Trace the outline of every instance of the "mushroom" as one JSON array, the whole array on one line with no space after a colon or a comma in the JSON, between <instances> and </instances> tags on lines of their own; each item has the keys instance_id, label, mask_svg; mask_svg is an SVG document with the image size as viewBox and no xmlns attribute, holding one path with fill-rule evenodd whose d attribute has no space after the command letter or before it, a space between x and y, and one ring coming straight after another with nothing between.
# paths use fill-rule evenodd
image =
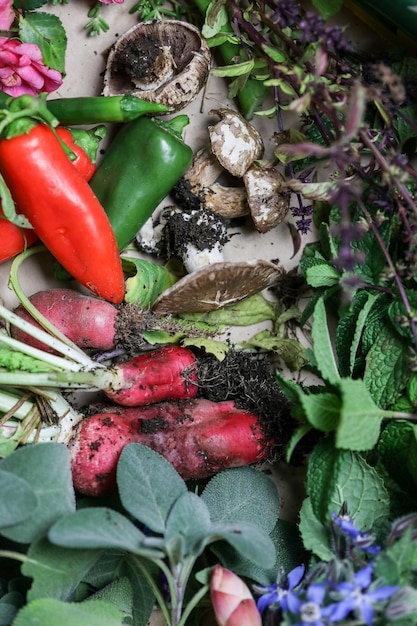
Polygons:
<instances>
[{"instance_id":1,"label":"mushroom","mask_svg":"<svg viewBox=\"0 0 417 626\"><path fill-rule=\"evenodd\" d=\"M261 233L265 233L281 223L289 211L290 203L290 194L285 185L284 179L278 170L276 166L269 166L263 167L262 164L254 164L244 173L243 178L247 195L247 199L250 209L251 216L256 229Z\"/></svg>"},{"instance_id":2,"label":"mushroom","mask_svg":"<svg viewBox=\"0 0 417 626\"><path fill-rule=\"evenodd\" d=\"M151 250L157 254L169 258L176 257L180 258L187 272L191 273L206 265L223 261L223 246L229 239L225 222L220 216L204 208L188 211L184 211L174 206L168 206L162 210L152 232L149 224L145 224L145 229L140 230L136 239L138 244L143 251L147 252Z\"/></svg>"},{"instance_id":3,"label":"mushroom","mask_svg":"<svg viewBox=\"0 0 417 626\"><path fill-rule=\"evenodd\" d=\"M179 205L188 210L198 209L202 207L214 212L223 218L228 219L245 216L249 214L246 191L243 186L227 187L215 181L224 173L224 169L215 155L211 152L208 146L195 153L191 165L175 186L172 192L172 196Z\"/></svg>"},{"instance_id":4,"label":"mushroom","mask_svg":"<svg viewBox=\"0 0 417 626\"><path fill-rule=\"evenodd\" d=\"M105 69L103 96L130 94L148 101L165 104L173 112L180 110L193 101L207 80L211 62L211 52L200 32L195 26L179 20L164 19L142 22L132 27L116 41L109 53Z\"/></svg>"},{"instance_id":5,"label":"mushroom","mask_svg":"<svg viewBox=\"0 0 417 626\"><path fill-rule=\"evenodd\" d=\"M238 302L267 288L279 284L285 272L282 267L268 261L259 259L239 262L222 262L209 265L180 278L177 282L158 297L153 306L153 312L158 315L164 315L190 312L206 312L224 307Z\"/></svg>"},{"instance_id":6,"label":"mushroom","mask_svg":"<svg viewBox=\"0 0 417 626\"><path fill-rule=\"evenodd\" d=\"M231 109L224 108L220 109L208 111L210 115L217 115L222 119L214 125L209 125L208 128L212 151L222 166L234 176L241 178L253 162L262 158L264 151L264 146L262 138L259 132L241 115Z\"/></svg>"}]
</instances>

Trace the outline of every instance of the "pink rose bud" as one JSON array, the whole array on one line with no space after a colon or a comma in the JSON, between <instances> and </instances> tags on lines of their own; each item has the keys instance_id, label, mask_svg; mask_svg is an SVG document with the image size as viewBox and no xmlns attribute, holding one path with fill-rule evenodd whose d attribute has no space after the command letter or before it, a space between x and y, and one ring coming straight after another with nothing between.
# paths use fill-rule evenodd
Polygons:
<instances>
[{"instance_id":1,"label":"pink rose bud","mask_svg":"<svg viewBox=\"0 0 417 626\"><path fill-rule=\"evenodd\" d=\"M210 590L211 600L218 626L262 626L261 616L258 610L254 599L248 587L239 577L229 570L217 565L213 571L210 584Z\"/></svg>"}]
</instances>

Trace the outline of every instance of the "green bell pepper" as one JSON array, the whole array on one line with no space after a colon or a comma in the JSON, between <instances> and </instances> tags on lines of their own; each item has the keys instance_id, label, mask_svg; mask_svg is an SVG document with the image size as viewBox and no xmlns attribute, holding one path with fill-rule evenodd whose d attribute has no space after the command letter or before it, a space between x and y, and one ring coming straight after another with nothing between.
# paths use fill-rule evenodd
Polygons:
<instances>
[{"instance_id":1,"label":"green bell pepper","mask_svg":"<svg viewBox=\"0 0 417 626\"><path fill-rule=\"evenodd\" d=\"M151 117L142 117L123 126L114 139L90 181L90 185L107 213L118 243L119 250L123 250L132 240L160 203L169 193L191 164L194 152L182 139L183 128L190 122L187 115L180 115L168 121L164 121Z\"/></svg>"}]
</instances>

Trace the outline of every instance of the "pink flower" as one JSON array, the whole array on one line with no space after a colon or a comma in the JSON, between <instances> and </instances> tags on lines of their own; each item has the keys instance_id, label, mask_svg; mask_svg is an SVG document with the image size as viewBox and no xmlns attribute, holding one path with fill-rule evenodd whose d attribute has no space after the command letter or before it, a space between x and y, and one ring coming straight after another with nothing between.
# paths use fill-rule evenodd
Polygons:
<instances>
[{"instance_id":1,"label":"pink flower","mask_svg":"<svg viewBox=\"0 0 417 626\"><path fill-rule=\"evenodd\" d=\"M102 4L121 4L125 1L123 0L99 0L101 3Z\"/></svg>"},{"instance_id":2,"label":"pink flower","mask_svg":"<svg viewBox=\"0 0 417 626\"><path fill-rule=\"evenodd\" d=\"M258 610L254 599L247 586L239 577L229 570L217 565L213 571L210 584L210 592L211 600L218 626L262 626L261 616Z\"/></svg>"},{"instance_id":3,"label":"pink flower","mask_svg":"<svg viewBox=\"0 0 417 626\"><path fill-rule=\"evenodd\" d=\"M16 97L22 95L36 95L42 92L50 92L59 88L62 83L62 77L59 71L48 68L43 64L41 51L38 45L30 43L24 43L4 37L0 37L0 89L9 95Z\"/></svg>"},{"instance_id":4,"label":"pink flower","mask_svg":"<svg viewBox=\"0 0 417 626\"><path fill-rule=\"evenodd\" d=\"M8 31L13 22L15 17L13 9L13 0L0 0L0 30L4 31Z\"/></svg>"}]
</instances>

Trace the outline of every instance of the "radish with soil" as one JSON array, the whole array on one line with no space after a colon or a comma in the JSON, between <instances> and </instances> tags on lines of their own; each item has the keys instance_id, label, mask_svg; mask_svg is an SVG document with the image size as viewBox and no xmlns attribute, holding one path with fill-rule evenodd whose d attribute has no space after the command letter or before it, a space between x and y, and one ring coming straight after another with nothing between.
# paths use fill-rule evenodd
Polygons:
<instances>
[{"instance_id":1,"label":"radish with soil","mask_svg":"<svg viewBox=\"0 0 417 626\"><path fill-rule=\"evenodd\" d=\"M92 391L101 390L108 398L117 403L129 406L135 406L170 399L193 398L197 393L196 357L192 351L177 345L168 346L135 356L118 365L106 366L96 362L78 348L67 344L0 305L0 316L5 320L65 357L49 354L3 333L0 337L0 344L13 349L4 352L0 357L0 365L4 367L0 374L0 385L11 385L23 387L51 387L65 389L86 389ZM12 363L17 351L37 360L37 371L3 371L16 369ZM39 371L39 362L45 367Z\"/></svg>"},{"instance_id":2,"label":"radish with soil","mask_svg":"<svg viewBox=\"0 0 417 626\"><path fill-rule=\"evenodd\" d=\"M266 438L257 416L237 407L233 401L215 402L200 398L176 402L164 402L138 408L109 407L79 423L69 444L72 460L72 476L75 489L85 495L96 496L107 495L115 492L117 462L124 446L130 443L142 443L165 457L185 480L206 478L224 469L256 463L266 458L273 444L271 440Z\"/></svg>"}]
</instances>

